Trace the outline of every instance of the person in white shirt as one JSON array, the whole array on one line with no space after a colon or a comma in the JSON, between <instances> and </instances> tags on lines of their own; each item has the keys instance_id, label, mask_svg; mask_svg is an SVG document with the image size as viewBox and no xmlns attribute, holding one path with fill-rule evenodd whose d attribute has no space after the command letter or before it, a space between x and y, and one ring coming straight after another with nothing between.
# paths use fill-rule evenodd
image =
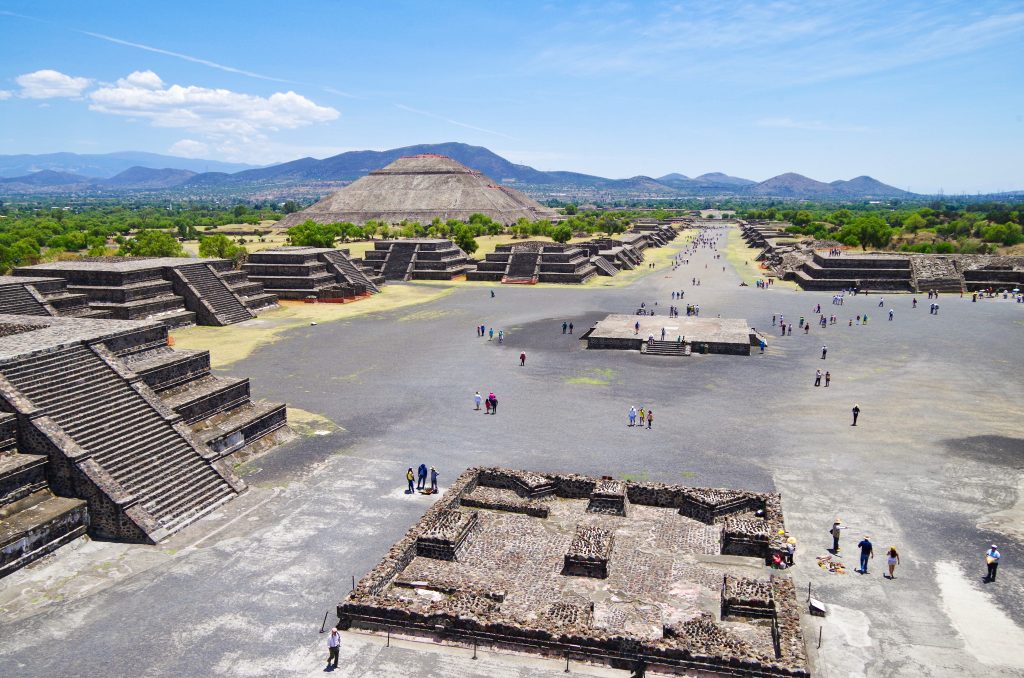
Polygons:
<instances>
[{"instance_id":1,"label":"person in white shirt","mask_svg":"<svg viewBox=\"0 0 1024 678\"><path fill-rule=\"evenodd\" d=\"M330 635L328 637L327 644L329 652L329 657L326 669L329 670L337 669L339 660L340 634L336 627L331 629Z\"/></svg>"}]
</instances>

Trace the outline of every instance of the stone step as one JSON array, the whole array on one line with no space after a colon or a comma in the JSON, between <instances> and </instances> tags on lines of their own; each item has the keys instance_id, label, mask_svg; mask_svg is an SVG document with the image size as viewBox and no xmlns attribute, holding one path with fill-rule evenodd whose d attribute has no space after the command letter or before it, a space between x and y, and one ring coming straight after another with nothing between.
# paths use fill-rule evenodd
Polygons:
<instances>
[{"instance_id":1,"label":"stone step","mask_svg":"<svg viewBox=\"0 0 1024 678\"><path fill-rule=\"evenodd\" d=\"M166 347L148 352L142 356L126 362L131 369L141 376L144 382L155 391L161 391L201 377L210 373L210 351L200 350L176 350Z\"/></svg>"},{"instance_id":2,"label":"stone step","mask_svg":"<svg viewBox=\"0 0 1024 678\"><path fill-rule=\"evenodd\" d=\"M261 293L248 296L242 296L242 302L250 311L254 311L267 308L271 306L276 306L278 302L278 297L274 294L266 292L260 284Z\"/></svg>"},{"instance_id":3,"label":"stone step","mask_svg":"<svg viewBox=\"0 0 1024 678\"><path fill-rule=\"evenodd\" d=\"M232 453L287 425L286 408L284 404L260 401L248 403L230 411L222 412L194 425L193 430L199 439L220 456Z\"/></svg>"},{"instance_id":4,"label":"stone step","mask_svg":"<svg viewBox=\"0 0 1024 678\"><path fill-rule=\"evenodd\" d=\"M0 519L0 574L1 578L85 534L88 523L87 505L84 500L50 496L44 500L14 514Z\"/></svg>"},{"instance_id":5,"label":"stone step","mask_svg":"<svg viewBox=\"0 0 1024 678\"><path fill-rule=\"evenodd\" d=\"M166 405L182 416L186 423L191 423L208 417L221 411L231 409L249 401L249 379L208 375L201 378L162 392L161 397Z\"/></svg>"}]
</instances>

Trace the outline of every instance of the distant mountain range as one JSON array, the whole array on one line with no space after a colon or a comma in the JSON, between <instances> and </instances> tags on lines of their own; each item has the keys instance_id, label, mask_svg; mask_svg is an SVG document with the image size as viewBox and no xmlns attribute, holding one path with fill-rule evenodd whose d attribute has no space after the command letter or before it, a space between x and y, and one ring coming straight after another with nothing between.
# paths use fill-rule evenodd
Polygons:
<instances>
[{"instance_id":1,"label":"distant mountain range","mask_svg":"<svg viewBox=\"0 0 1024 678\"><path fill-rule=\"evenodd\" d=\"M0 194L156 192L182 192L190 195L267 193L285 196L291 191L321 188L330 190L388 164L402 156L430 153L448 156L504 184L510 184L538 197L564 196L571 199L662 198L736 196L806 199L865 199L916 196L867 176L825 183L791 172L759 182L715 172L692 178L675 172L658 178L639 176L623 179L612 179L574 172L544 171L513 163L483 147L454 143L414 145L385 151L351 151L320 160L308 157L264 168L135 152L89 155L66 153L31 156L0 156Z\"/></svg>"}]
</instances>

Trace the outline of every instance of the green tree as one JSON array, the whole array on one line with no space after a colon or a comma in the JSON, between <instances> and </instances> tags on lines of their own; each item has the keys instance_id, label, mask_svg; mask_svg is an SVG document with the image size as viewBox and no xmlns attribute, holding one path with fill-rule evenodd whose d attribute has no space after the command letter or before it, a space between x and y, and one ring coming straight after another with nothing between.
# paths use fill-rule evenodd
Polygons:
<instances>
[{"instance_id":1,"label":"green tree","mask_svg":"<svg viewBox=\"0 0 1024 678\"><path fill-rule=\"evenodd\" d=\"M462 226L455 231L454 238L455 244L468 254L472 254L478 249L478 245L470 228L466 226Z\"/></svg>"},{"instance_id":2,"label":"green tree","mask_svg":"<svg viewBox=\"0 0 1024 678\"><path fill-rule=\"evenodd\" d=\"M338 235L338 229L332 225L318 224L310 219L289 229L288 234L292 244L298 246L323 247L333 247L335 239Z\"/></svg>"},{"instance_id":3,"label":"green tree","mask_svg":"<svg viewBox=\"0 0 1024 678\"><path fill-rule=\"evenodd\" d=\"M139 232L135 237L125 240L117 252L118 256L183 257L185 253L179 241L172 235L164 231L153 229L147 229Z\"/></svg>"},{"instance_id":4,"label":"green tree","mask_svg":"<svg viewBox=\"0 0 1024 678\"><path fill-rule=\"evenodd\" d=\"M242 263L247 255L247 251L243 246L235 244L226 236L222 234L201 237L199 241L199 256L206 257L228 259L232 260L236 266Z\"/></svg>"},{"instance_id":5,"label":"green tree","mask_svg":"<svg viewBox=\"0 0 1024 678\"><path fill-rule=\"evenodd\" d=\"M572 236L572 229L566 224L561 224L550 230L550 236L556 243L567 243Z\"/></svg>"},{"instance_id":6,"label":"green tree","mask_svg":"<svg viewBox=\"0 0 1024 678\"><path fill-rule=\"evenodd\" d=\"M569 203L564 206L564 210L563 210L566 215L576 215L578 209L576 205L572 203Z\"/></svg>"},{"instance_id":7,"label":"green tree","mask_svg":"<svg viewBox=\"0 0 1024 678\"><path fill-rule=\"evenodd\" d=\"M297 202L293 200L290 200L283 203L282 208L283 214L290 214L299 211L299 206Z\"/></svg>"}]
</instances>

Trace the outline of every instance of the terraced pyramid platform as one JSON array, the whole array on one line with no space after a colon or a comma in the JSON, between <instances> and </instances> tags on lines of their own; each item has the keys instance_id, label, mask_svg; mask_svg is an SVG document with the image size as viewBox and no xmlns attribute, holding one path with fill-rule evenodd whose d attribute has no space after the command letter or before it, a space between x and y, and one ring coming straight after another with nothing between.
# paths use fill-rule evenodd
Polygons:
<instances>
[{"instance_id":1,"label":"terraced pyramid platform","mask_svg":"<svg viewBox=\"0 0 1024 678\"><path fill-rule=\"evenodd\" d=\"M167 326L152 322L0 315L0 410L12 416L0 422L0 434L13 425L3 440L17 440L17 457L7 452L0 461L0 502L13 491L4 489L4 474L20 476L18 484L29 488L11 501L37 496L33 506L50 500L40 490L67 500L83 500L88 509L88 531L93 537L154 543L208 514L247 488L231 468L227 456L282 441L289 435L284 404L251 402L248 380L211 375L208 351L173 351L168 345ZM30 519L0 526L0 535L29 539L34 524ZM49 503L76 513L80 503ZM0 569L39 549L31 546ZM56 519L50 511L36 511L41 519ZM38 465L45 473L28 473ZM7 516L0 508L0 519L8 523Z\"/></svg>"},{"instance_id":2,"label":"terraced pyramid platform","mask_svg":"<svg viewBox=\"0 0 1024 678\"><path fill-rule=\"evenodd\" d=\"M68 292L85 300L92 313L123 320L157 320L170 327L192 324L222 326L252 319L258 311L276 305L277 297L265 292L260 284L249 280L244 271L234 271L230 260L218 259L120 257L98 257L48 263L14 269L14 276L18 278L40 278L63 280ZM17 312L14 308L8 309L0 304L0 312Z\"/></svg>"}]
</instances>

